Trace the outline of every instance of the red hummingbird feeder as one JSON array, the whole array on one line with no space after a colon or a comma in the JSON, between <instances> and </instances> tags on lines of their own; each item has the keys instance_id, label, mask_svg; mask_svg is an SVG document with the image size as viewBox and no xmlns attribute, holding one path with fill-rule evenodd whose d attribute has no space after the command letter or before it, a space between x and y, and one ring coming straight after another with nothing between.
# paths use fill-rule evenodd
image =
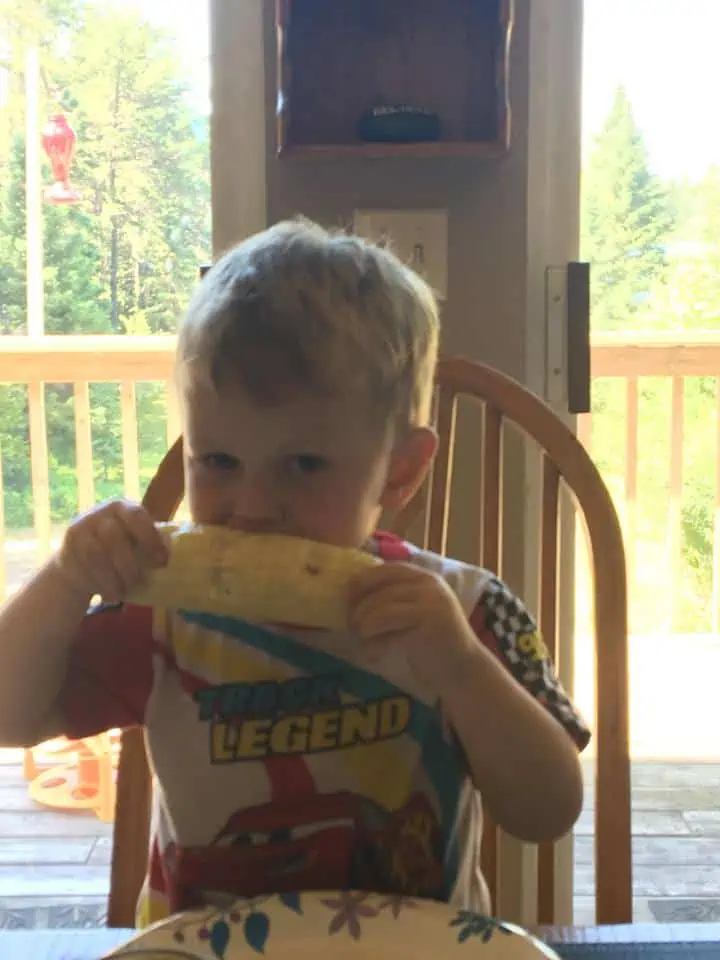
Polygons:
<instances>
[{"instance_id":1,"label":"red hummingbird feeder","mask_svg":"<svg viewBox=\"0 0 720 960\"><path fill-rule=\"evenodd\" d=\"M65 115L60 112L50 117L42 135L42 145L50 161L54 182L44 193L44 198L48 203L57 204L70 204L77 203L80 199L80 194L70 185L69 178L77 138Z\"/></svg>"}]
</instances>

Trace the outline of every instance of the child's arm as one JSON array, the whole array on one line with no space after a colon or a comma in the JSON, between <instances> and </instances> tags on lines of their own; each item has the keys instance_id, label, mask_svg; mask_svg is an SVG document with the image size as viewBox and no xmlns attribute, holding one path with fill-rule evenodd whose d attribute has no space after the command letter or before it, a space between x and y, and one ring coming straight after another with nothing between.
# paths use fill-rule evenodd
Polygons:
<instances>
[{"instance_id":1,"label":"child's arm","mask_svg":"<svg viewBox=\"0 0 720 960\"><path fill-rule=\"evenodd\" d=\"M76 519L68 530L59 550L31 581L17 592L0 610L0 745L31 745L59 733L63 722L56 705L66 674L69 652L92 597L98 594L109 602L122 600L126 592L139 582L148 568L166 562L166 548L149 515L141 506L113 500Z\"/></svg>"},{"instance_id":2,"label":"child's arm","mask_svg":"<svg viewBox=\"0 0 720 960\"><path fill-rule=\"evenodd\" d=\"M533 663L534 650L524 660L532 662L524 676L521 651L508 652L486 635L495 628L501 633L503 615L511 623L521 611L502 606L512 595L501 594L494 623L491 606L479 607L482 623L470 623L455 594L439 576L414 566L389 562L358 577L351 588L351 617L354 630L379 657L389 643L402 646L412 668L428 689L437 690L450 722L462 744L473 780L485 799L497 824L526 843L556 839L570 829L580 813L582 802L582 781L577 749L586 743L586 733L573 716L560 688L550 680L548 663L540 658ZM537 636L523 634L524 638L538 641Z\"/></svg>"},{"instance_id":3,"label":"child's arm","mask_svg":"<svg viewBox=\"0 0 720 960\"><path fill-rule=\"evenodd\" d=\"M468 625L467 654L454 661L444 677L445 694L443 700L449 719L463 746L474 781L499 826L521 840L534 843L557 839L572 828L582 809L583 787L577 747L555 718L513 679L505 667L480 644Z\"/></svg>"},{"instance_id":4,"label":"child's arm","mask_svg":"<svg viewBox=\"0 0 720 960\"><path fill-rule=\"evenodd\" d=\"M65 675L65 666L69 647L86 611L90 597L69 589L55 562L51 560L5 604L0 612L0 745L5 746L29 746L58 734L61 720L53 714L53 707Z\"/></svg>"}]
</instances>

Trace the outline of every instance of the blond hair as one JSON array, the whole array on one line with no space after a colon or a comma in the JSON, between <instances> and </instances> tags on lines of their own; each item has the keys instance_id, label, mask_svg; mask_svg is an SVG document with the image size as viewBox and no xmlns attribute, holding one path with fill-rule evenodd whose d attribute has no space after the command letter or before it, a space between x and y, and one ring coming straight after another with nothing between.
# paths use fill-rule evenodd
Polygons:
<instances>
[{"instance_id":1,"label":"blond hair","mask_svg":"<svg viewBox=\"0 0 720 960\"><path fill-rule=\"evenodd\" d=\"M196 289L180 329L178 344L178 374L188 382L204 376L218 392L229 383L239 384L257 401L273 403L299 389L330 397L355 390L385 417L406 419L409 424L428 422L440 327L436 299L427 284L391 252L353 235L328 231L305 219L283 222L240 243L217 261Z\"/></svg>"}]
</instances>

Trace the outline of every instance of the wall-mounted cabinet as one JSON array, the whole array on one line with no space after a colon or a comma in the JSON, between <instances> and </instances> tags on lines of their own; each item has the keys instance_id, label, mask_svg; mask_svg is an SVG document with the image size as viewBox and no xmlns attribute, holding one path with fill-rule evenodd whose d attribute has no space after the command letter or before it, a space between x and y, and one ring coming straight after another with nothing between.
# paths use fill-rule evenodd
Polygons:
<instances>
[{"instance_id":1,"label":"wall-mounted cabinet","mask_svg":"<svg viewBox=\"0 0 720 960\"><path fill-rule=\"evenodd\" d=\"M282 155L313 157L441 157L446 156L493 157L503 155L510 146L508 67L513 8L513 0L277 0L278 84L278 152Z\"/></svg>"}]
</instances>

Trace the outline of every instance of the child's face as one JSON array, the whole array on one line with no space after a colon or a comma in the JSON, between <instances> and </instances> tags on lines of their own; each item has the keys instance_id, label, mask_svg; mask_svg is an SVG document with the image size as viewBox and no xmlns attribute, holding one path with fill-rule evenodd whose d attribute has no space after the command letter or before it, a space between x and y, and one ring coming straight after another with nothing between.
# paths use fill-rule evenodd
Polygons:
<instances>
[{"instance_id":1,"label":"child's face","mask_svg":"<svg viewBox=\"0 0 720 960\"><path fill-rule=\"evenodd\" d=\"M348 547L360 547L374 529L383 509L398 509L412 494L424 476L435 449L435 437L431 430L414 429L399 441L371 419L354 398L323 399L300 393L274 405L258 404L239 387L228 387L220 394L205 386L191 384L185 396L185 455L186 489L191 517L197 523L229 526L253 533L280 533Z\"/></svg>"}]
</instances>

